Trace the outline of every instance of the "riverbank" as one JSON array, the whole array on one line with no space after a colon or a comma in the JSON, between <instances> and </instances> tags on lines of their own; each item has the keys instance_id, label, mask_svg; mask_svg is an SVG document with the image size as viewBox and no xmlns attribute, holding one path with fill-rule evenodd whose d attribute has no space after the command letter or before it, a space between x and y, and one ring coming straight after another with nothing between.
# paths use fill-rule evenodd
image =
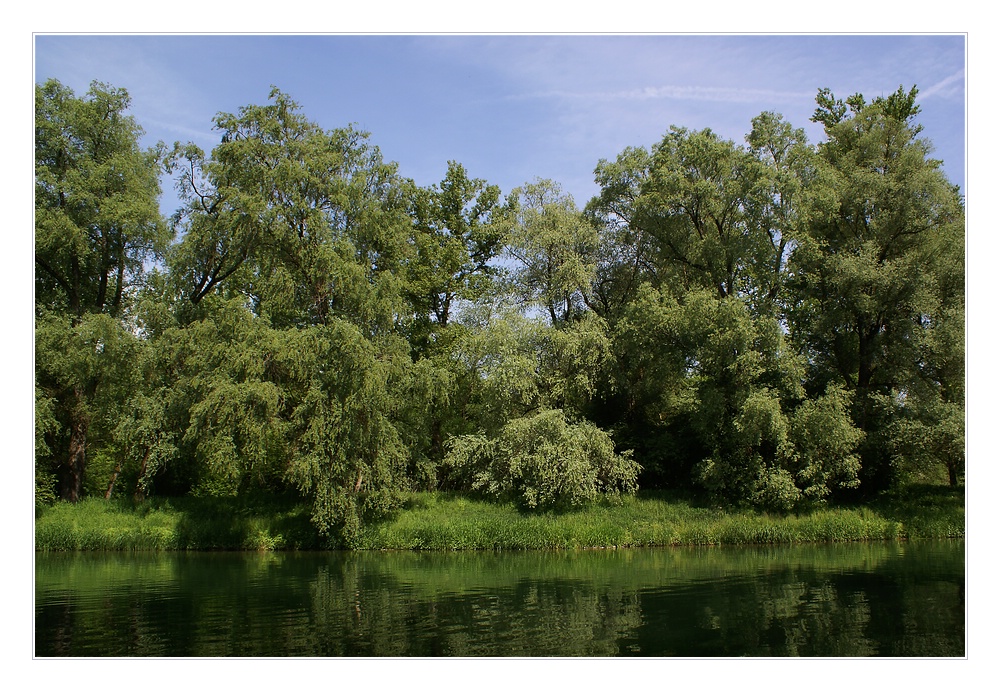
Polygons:
<instances>
[{"instance_id":1,"label":"riverbank","mask_svg":"<svg viewBox=\"0 0 1000 692\"><path fill-rule=\"evenodd\" d=\"M352 548L364 550L493 550L648 547L653 546L781 544L925 538L963 538L965 534L964 492L941 486L911 486L865 506L820 508L807 513L783 515L700 507L684 500L644 494L596 504L573 512L525 514L512 505L489 503L450 493L417 493L408 495L402 508L389 517L364 527ZM274 498L262 501L210 498L172 498L149 501L138 506L92 499L73 505L58 503L42 511L35 524L36 549L46 551L85 550L312 550L324 547L309 522L308 506Z\"/></svg>"}]
</instances>

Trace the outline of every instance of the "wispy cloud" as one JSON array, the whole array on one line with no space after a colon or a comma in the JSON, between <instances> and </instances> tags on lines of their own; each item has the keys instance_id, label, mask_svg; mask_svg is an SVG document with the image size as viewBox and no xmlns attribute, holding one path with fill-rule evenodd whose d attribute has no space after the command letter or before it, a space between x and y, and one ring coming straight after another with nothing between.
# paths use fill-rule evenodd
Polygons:
<instances>
[{"instance_id":1,"label":"wispy cloud","mask_svg":"<svg viewBox=\"0 0 1000 692\"><path fill-rule=\"evenodd\" d=\"M621 100L643 101L654 100L670 100L699 101L725 103L753 103L757 102L780 103L811 101L815 96L814 92L784 91L757 89L693 86L664 85L613 91L589 91L551 90L520 94L509 97L517 100L554 98L604 101Z\"/></svg>"},{"instance_id":2,"label":"wispy cloud","mask_svg":"<svg viewBox=\"0 0 1000 692\"><path fill-rule=\"evenodd\" d=\"M208 128L197 128L184 126L154 118L143 118L143 123L149 131L155 131L162 134L170 133L185 141L190 141L203 146L211 146L217 143L219 139L219 134Z\"/></svg>"},{"instance_id":3,"label":"wispy cloud","mask_svg":"<svg viewBox=\"0 0 1000 692\"><path fill-rule=\"evenodd\" d=\"M921 91L918 98L923 99L932 96L939 96L948 97L963 93L964 89L965 69L956 72L926 89Z\"/></svg>"}]
</instances>

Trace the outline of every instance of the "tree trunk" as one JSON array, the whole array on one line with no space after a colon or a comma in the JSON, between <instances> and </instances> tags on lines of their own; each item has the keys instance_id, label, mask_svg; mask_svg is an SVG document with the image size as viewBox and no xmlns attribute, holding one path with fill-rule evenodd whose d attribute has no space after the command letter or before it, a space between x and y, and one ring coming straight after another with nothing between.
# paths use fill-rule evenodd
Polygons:
<instances>
[{"instance_id":1,"label":"tree trunk","mask_svg":"<svg viewBox=\"0 0 1000 692\"><path fill-rule=\"evenodd\" d=\"M61 499L75 503L80 499L82 492L82 486L86 463L86 441L90 420L83 407L83 393L78 389L74 389L75 402L70 414L70 437L68 458L64 467L61 491Z\"/></svg>"},{"instance_id":2,"label":"tree trunk","mask_svg":"<svg viewBox=\"0 0 1000 692\"><path fill-rule=\"evenodd\" d=\"M122 466L121 457L119 459L113 472L106 491L105 494L105 500L110 500L115 485Z\"/></svg>"},{"instance_id":3,"label":"tree trunk","mask_svg":"<svg viewBox=\"0 0 1000 692\"><path fill-rule=\"evenodd\" d=\"M141 463L133 498L135 502L142 502L145 498L145 494L143 486L143 480L147 471L148 458L151 452L152 447L147 447L144 453Z\"/></svg>"}]
</instances>

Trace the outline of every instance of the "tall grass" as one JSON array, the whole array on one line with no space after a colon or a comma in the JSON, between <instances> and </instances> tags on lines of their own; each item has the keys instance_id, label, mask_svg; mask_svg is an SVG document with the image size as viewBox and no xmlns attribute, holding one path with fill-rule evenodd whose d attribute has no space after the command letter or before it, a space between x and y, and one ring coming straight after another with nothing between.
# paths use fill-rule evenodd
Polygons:
<instances>
[{"instance_id":1,"label":"tall grass","mask_svg":"<svg viewBox=\"0 0 1000 692\"><path fill-rule=\"evenodd\" d=\"M366 525L349 548L365 550L488 550L723 545L753 545L965 537L964 497L960 491L940 487L918 486L879 499L876 503L861 507L828 507L800 514L784 515L700 507L684 499L648 495L601 502L569 512L524 513L512 504L497 504L450 493L419 493L410 495L402 508L382 520ZM93 499L71 505L59 503L44 510L36 522L36 549L41 550L266 550L315 549L325 547L309 522L309 507L289 498L248 500L208 498L183 498L145 503L136 507Z\"/></svg>"},{"instance_id":2,"label":"tall grass","mask_svg":"<svg viewBox=\"0 0 1000 692\"><path fill-rule=\"evenodd\" d=\"M412 495L402 510L384 521L366 526L354 548L368 549L482 550L489 549L592 548L699 545L741 545L959 537L965 537L964 501L959 493L947 489L943 491L923 490L886 498L873 506L852 508L819 508L803 514L779 515L748 511L741 512L698 507L688 501L652 496L623 498L614 502L604 501L574 512L523 514L513 505L500 505L443 493Z\"/></svg>"},{"instance_id":3,"label":"tall grass","mask_svg":"<svg viewBox=\"0 0 1000 692\"><path fill-rule=\"evenodd\" d=\"M321 545L309 521L308 507L283 500L247 501L225 498L182 498L149 501L136 506L126 502L111 502L91 497L76 504L58 503L45 509L35 521L36 549L54 551L79 550L153 551L160 550L259 550L314 549Z\"/></svg>"}]
</instances>

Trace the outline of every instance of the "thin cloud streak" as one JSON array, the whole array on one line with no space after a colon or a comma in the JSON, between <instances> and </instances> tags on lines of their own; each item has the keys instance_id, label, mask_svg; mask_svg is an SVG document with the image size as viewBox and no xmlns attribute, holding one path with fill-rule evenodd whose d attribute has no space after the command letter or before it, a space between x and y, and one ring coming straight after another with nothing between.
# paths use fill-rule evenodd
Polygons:
<instances>
[{"instance_id":1,"label":"thin cloud streak","mask_svg":"<svg viewBox=\"0 0 1000 692\"><path fill-rule=\"evenodd\" d=\"M660 100L702 101L728 103L781 102L785 103L812 100L815 96L815 92L780 91L761 89L750 89L667 85L609 92L552 90L510 96L509 100L521 100L554 98L609 101L614 100L632 100L637 101Z\"/></svg>"},{"instance_id":2,"label":"thin cloud streak","mask_svg":"<svg viewBox=\"0 0 1000 692\"><path fill-rule=\"evenodd\" d=\"M917 99L922 99L930 96L941 95L945 97L954 96L964 90L965 69L958 71L933 85L920 93Z\"/></svg>"},{"instance_id":3,"label":"thin cloud streak","mask_svg":"<svg viewBox=\"0 0 1000 692\"><path fill-rule=\"evenodd\" d=\"M181 125L156 119L149 118L143 119L142 124L150 126L144 127L147 131L152 130L162 133L170 132L176 134L185 142L189 141L201 145L213 145L219 142L220 136L218 132L214 129L194 128ZM170 145L173 142L165 142Z\"/></svg>"}]
</instances>

